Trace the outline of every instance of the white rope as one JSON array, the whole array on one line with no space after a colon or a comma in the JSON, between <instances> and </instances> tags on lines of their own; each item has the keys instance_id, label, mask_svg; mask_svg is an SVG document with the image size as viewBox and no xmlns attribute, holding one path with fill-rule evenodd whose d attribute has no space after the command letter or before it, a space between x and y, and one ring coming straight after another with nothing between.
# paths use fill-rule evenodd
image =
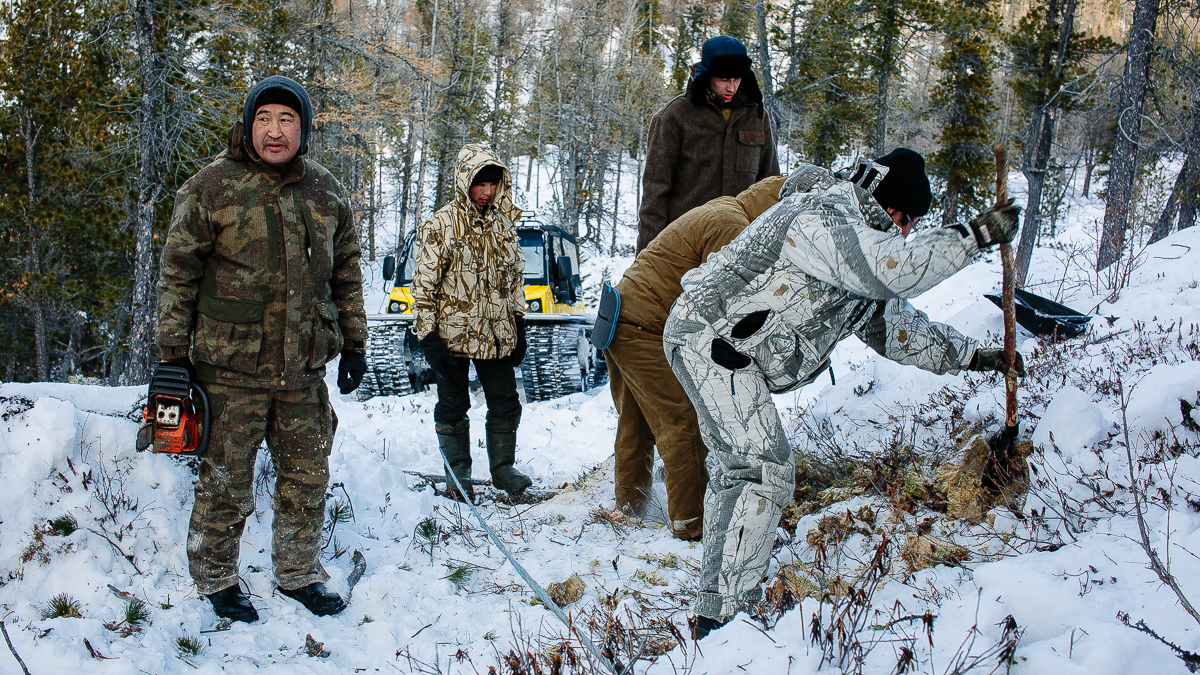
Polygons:
<instances>
[{"instance_id":1,"label":"white rope","mask_svg":"<svg viewBox=\"0 0 1200 675\"><path fill-rule=\"evenodd\" d=\"M467 494L439 444L439 452L443 459L448 477L452 479L460 494L465 500L469 508L483 528L528 586L554 615L570 632L574 632L588 652L609 671L615 675L617 672L612 662L604 656L587 635L574 626L566 614L548 594L526 571L510 553L505 545L490 527L471 500L467 498Z\"/></svg>"}]
</instances>

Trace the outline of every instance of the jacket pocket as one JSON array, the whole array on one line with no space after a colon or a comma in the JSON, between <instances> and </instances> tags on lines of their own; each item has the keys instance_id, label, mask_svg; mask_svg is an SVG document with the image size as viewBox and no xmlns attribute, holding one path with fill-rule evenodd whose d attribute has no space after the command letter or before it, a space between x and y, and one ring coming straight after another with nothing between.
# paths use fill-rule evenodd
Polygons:
<instances>
[{"instance_id":1,"label":"jacket pocket","mask_svg":"<svg viewBox=\"0 0 1200 675\"><path fill-rule=\"evenodd\" d=\"M314 302L314 311L313 342L308 365L311 369L319 368L337 356L342 349L344 342L338 319L339 314L336 304L330 300Z\"/></svg>"},{"instance_id":2,"label":"jacket pocket","mask_svg":"<svg viewBox=\"0 0 1200 675\"><path fill-rule=\"evenodd\" d=\"M731 330L730 334L734 339L741 340L748 338L758 332L766 322L770 312L769 310L760 310L748 314L736 323Z\"/></svg>"},{"instance_id":3,"label":"jacket pocket","mask_svg":"<svg viewBox=\"0 0 1200 675\"><path fill-rule=\"evenodd\" d=\"M758 167L767 141L765 132L743 131L738 131L737 160L736 168L740 172L749 172L757 174Z\"/></svg>"},{"instance_id":4,"label":"jacket pocket","mask_svg":"<svg viewBox=\"0 0 1200 675\"><path fill-rule=\"evenodd\" d=\"M263 336L262 323L264 304L260 302L234 299L205 294L201 294L197 302L198 317L194 340L194 353L196 360L235 372L252 374L257 371Z\"/></svg>"},{"instance_id":5,"label":"jacket pocket","mask_svg":"<svg viewBox=\"0 0 1200 675\"><path fill-rule=\"evenodd\" d=\"M711 344L711 358L715 363L724 368L735 371L746 367L752 363L752 359L748 356L737 351L731 344L720 338L715 338Z\"/></svg>"}]
</instances>

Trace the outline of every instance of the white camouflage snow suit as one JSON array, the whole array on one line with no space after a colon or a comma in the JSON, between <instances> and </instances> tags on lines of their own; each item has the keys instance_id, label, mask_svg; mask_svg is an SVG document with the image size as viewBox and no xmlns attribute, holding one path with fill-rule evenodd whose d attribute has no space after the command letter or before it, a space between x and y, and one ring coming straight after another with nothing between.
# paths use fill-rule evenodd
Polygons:
<instances>
[{"instance_id":1,"label":"white camouflage snow suit","mask_svg":"<svg viewBox=\"0 0 1200 675\"><path fill-rule=\"evenodd\" d=\"M828 366L828 357L840 340L853 333L882 356L936 373L956 373L970 364L978 343L947 325L932 322L904 299L918 295L963 268L980 249L973 236L959 229L934 229L905 238L870 193L889 168L873 164L880 175L864 188L839 179L825 169L804 164L791 175L780 191L781 201L758 218L732 242L682 279L684 292L673 307L663 333L667 360L697 410L699 425L713 465L704 503L704 552L696 614L724 621L761 597L760 584L769 561L775 527L794 490L793 456L771 396L808 384Z\"/></svg>"}]
</instances>

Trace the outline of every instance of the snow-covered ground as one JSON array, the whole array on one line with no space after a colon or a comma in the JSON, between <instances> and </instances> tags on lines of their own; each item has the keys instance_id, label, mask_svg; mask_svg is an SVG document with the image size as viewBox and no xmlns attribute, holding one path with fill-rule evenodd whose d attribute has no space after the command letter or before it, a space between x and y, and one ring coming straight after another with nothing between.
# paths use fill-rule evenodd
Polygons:
<instances>
[{"instance_id":1,"label":"snow-covered ground","mask_svg":"<svg viewBox=\"0 0 1200 675\"><path fill-rule=\"evenodd\" d=\"M441 473L432 420L433 393L358 402L337 392L328 378L340 423L331 460L330 502L353 506L353 518L332 528L324 562L334 590L347 594L352 551L362 551L368 566L345 613L320 619L274 591L270 569L271 483L258 484L258 507L242 541L241 574L262 619L222 630L188 577L185 544L193 477L189 466L171 458L134 452L140 389L57 384L0 384L0 611L13 647L32 673L215 673L486 672L512 650L538 652L565 634L463 507L437 496L421 475ZM887 575L870 596L867 628L858 634L866 673L895 673L903 648L912 650L915 673L967 672L971 657L983 655L975 673L1004 672L995 653L1010 615L1020 632L1012 673L1187 673L1184 662L1159 641L1126 625L1140 621L1184 650L1200 651L1199 627L1148 567L1130 502L1122 416L1127 420L1135 461L1162 441L1161 456L1134 465L1150 500L1143 505L1152 543L1193 601L1200 601L1200 440L1182 418L1180 400L1200 404L1200 227L1150 246L1115 303L1071 256L1072 246L1089 246L1100 202L1077 201L1056 244L1036 252L1031 289L1117 320L1094 319L1088 337L1051 350L1025 334L1018 343L1032 374L1022 385L1022 408L1040 450L1031 457L1037 483L1016 516L1006 508L977 526L935 518L925 529L966 549L966 561L908 572L908 563L893 554ZM599 509L612 506L612 444L616 418L608 391L601 389L526 406L519 434L518 467L559 495L539 505L507 506L487 500L480 509L520 563L543 585L577 575L586 583L582 598L566 608L586 633L590 621L614 613L626 627L685 627L701 546L675 541L652 516L642 523L610 522ZM802 451L819 424L837 441L872 453L906 420L919 454L948 420L991 424L1003 414L1003 382L976 376L935 376L880 359L853 339L834 353L835 385L824 377L801 392L777 396L777 406ZM696 646L658 643L665 655L636 663L636 672L753 673L839 672L809 635L814 612L828 628L831 603L808 597L766 627L744 614ZM784 569L816 571L810 539L828 517L854 513L857 530L826 565L854 578L866 569L883 533L899 541L933 513L923 506L900 513L882 496L852 491L826 497L828 507L799 517L793 536L783 529L770 577L785 578ZM918 307L976 337L995 341L1001 330L1001 313L980 296L999 287L999 257L992 253L917 300ZM630 261L591 253L586 272L616 277ZM119 591L145 601L150 617L136 630L121 622L128 600ZM64 593L77 603L79 617L43 619L52 599ZM0 675L22 672L8 648L0 648ZM481 440L485 410L481 398L471 412L473 436ZM65 537L47 525L64 515L79 526ZM474 476L487 479L485 452L478 440ZM329 655L312 657L304 649L310 634ZM1108 386L1120 373L1126 406ZM932 634L916 618L927 612L936 617ZM1098 494L1075 478L1093 475Z\"/></svg>"}]
</instances>

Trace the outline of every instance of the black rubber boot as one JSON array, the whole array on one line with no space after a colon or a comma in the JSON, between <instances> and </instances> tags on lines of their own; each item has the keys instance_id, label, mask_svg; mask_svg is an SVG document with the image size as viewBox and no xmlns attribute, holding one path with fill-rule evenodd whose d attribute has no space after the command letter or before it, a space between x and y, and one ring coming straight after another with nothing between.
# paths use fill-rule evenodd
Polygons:
<instances>
[{"instance_id":1,"label":"black rubber boot","mask_svg":"<svg viewBox=\"0 0 1200 675\"><path fill-rule=\"evenodd\" d=\"M252 623L258 620L259 616L256 610L242 591L239 585L235 585L204 597L210 601L217 616L247 623Z\"/></svg>"},{"instance_id":2,"label":"black rubber boot","mask_svg":"<svg viewBox=\"0 0 1200 675\"><path fill-rule=\"evenodd\" d=\"M458 479L466 493L466 499L474 503L474 493L471 478L472 459L471 454L469 428L469 420L464 418L454 425L446 426L439 424L435 425L440 448L454 474ZM460 501L464 501L455 486L448 469L446 475L448 493L454 498Z\"/></svg>"},{"instance_id":3,"label":"black rubber boot","mask_svg":"<svg viewBox=\"0 0 1200 675\"><path fill-rule=\"evenodd\" d=\"M693 639L698 641L708 636L711 632L720 628L727 624L727 621L722 621L699 615L697 615L695 624L693 630Z\"/></svg>"},{"instance_id":4,"label":"black rubber boot","mask_svg":"<svg viewBox=\"0 0 1200 675\"><path fill-rule=\"evenodd\" d=\"M327 590L322 583L317 582L297 589L290 590L278 588L279 592L286 596L296 600L306 607L309 611L318 616L336 615L345 609L347 605L338 594Z\"/></svg>"},{"instance_id":5,"label":"black rubber boot","mask_svg":"<svg viewBox=\"0 0 1200 675\"><path fill-rule=\"evenodd\" d=\"M532 480L514 468L516 445L516 431L520 418L499 422L489 421L486 433L486 441L493 486L506 492L511 496L516 496L532 485Z\"/></svg>"}]
</instances>

